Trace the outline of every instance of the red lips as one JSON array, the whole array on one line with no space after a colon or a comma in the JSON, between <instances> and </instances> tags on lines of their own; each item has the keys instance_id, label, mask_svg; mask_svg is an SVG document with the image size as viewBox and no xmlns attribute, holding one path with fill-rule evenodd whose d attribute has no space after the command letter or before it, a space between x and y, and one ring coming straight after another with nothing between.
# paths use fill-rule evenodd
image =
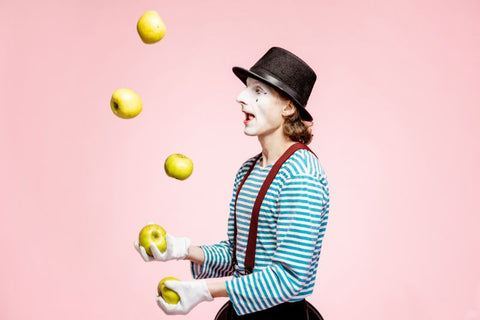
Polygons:
<instances>
[{"instance_id":1,"label":"red lips","mask_svg":"<svg viewBox=\"0 0 480 320\"><path fill-rule=\"evenodd\" d=\"M250 122L251 120L255 118L256 117L252 114L242 110L242 111L245 115L244 125L245 124L246 124Z\"/></svg>"}]
</instances>

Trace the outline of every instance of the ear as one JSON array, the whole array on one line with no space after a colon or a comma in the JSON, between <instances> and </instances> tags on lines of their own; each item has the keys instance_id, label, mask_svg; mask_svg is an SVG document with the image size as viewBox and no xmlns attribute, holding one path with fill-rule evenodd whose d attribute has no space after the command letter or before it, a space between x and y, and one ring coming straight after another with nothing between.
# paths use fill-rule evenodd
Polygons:
<instances>
[{"instance_id":1,"label":"ear","mask_svg":"<svg viewBox=\"0 0 480 320\"><path fill-rule=\"evenodd\" d=\"M289 100L287 100L287 102L284 106L282 110L282 116L284 117L288 117L294 114L296 108L293 103Z\"/></svg>"}]
</instances>

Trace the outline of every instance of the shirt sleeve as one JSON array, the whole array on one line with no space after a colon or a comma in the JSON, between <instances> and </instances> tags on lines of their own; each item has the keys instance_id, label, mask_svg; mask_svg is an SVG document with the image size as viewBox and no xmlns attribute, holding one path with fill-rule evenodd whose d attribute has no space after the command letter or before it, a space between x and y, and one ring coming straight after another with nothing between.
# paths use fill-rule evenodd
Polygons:
<instances>
[{"instance_id":1,"label":"shirt sleeve","mask_svg":"<svg viewBox=\"0 0 480 320\"><path fill-rule=\"evenodd\" d=\"M223 241L218 244L209 246L199 246L204 252L205 258L203 264L201 265L191 262L191 271L194 279L199 279L214 278L230 276L233 274L232 259L232 245L230 241Z\"/></svg>"},{"instance_id":2,"label":"shirt sleeve","mask_svg":"<svg viewBox=\"0 0 480 320\"><path fill-rule=\"evenodd\" d=\"M312 290L317 266L328 213L328 189L325 180L308 175L301 175L290 179L286 182L281 191L278 203L279 213L277 223L276 248L271 263L266 267L260 270L254 270L253 274L231 279L226 282L227 291L237 314L242 315L266 309L290 300L295 297L301 292Z\"/></svg>"}]
</instances>

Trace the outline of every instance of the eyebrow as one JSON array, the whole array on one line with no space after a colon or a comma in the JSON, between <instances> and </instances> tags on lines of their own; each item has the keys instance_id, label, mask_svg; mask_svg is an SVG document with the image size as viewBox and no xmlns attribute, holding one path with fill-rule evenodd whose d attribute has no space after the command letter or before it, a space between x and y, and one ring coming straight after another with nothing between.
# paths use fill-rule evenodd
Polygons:
<instances>
[{"instance_id":1,"label":"eyebrow","mask_svg":"<svg viewBox=\"0 0 480 320\"><path fill-rule=\"evenodd\" d=\"M268 86L262 82L260 81L256 81L250 85L254 89L259 88L265 92L269 92L270 91ZM245 85L248 87L248 84Z\"/></svg>"},{"instance_id":2,"label":"eyebrow","mask_svg":"<svg viewBox=\"0 0 480 320\"><path fill-rule=\"evenodd\" d=\"M267 89L260 84L258 84L258 83L254 85L253 88L253 89L257 89L258 88L265 92L267 92Z\"/></svg>"}]
</instances>

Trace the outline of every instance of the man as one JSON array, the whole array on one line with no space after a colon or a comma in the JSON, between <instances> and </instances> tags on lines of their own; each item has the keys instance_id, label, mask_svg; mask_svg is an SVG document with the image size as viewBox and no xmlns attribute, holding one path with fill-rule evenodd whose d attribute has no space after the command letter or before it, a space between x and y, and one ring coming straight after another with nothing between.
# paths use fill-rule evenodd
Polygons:
<instances>
[{"instance_id":1,"label":"man","mask_svg":"<svg viewBox=\"0 0 480 320\"><path fill-rule=\"evenodd\" d=\"M167 304L161 297L157 298L158 306L168 314L186 314L201 301L210 301L217 297L230 297L229 311L230 319L275 319L307 319L305 299L313 290L320 252L329 212L329 193L326 175L319 161L311 151L304 149L297 150L286 161L275 176L263 200L259 211L254 268L250 271L245 264L252 211L259 191L268 174L276 162L285 152L298 143L309 144L312 136L309 124L312 118L305 108L316 78L314 71L302 60L285 49L273 47L249 70L234 66L233 71L246 86L236 99L245 115L244 133L249 136L256 136L261 146L261 154L246 161L237 172L234 185L228 225L228 239L218 244L209 246L192 246L188 238L177 237L167 234L167 250L162 254L153 244L151 248L154 257L148 256L136 242L135 247L146 261L181 259L190 260L195 281L166 281L165 285L180 294L180 303L173 305ZM202 279L232 276L229 280L208 283Z\"/></svg>"}]
</instances>

